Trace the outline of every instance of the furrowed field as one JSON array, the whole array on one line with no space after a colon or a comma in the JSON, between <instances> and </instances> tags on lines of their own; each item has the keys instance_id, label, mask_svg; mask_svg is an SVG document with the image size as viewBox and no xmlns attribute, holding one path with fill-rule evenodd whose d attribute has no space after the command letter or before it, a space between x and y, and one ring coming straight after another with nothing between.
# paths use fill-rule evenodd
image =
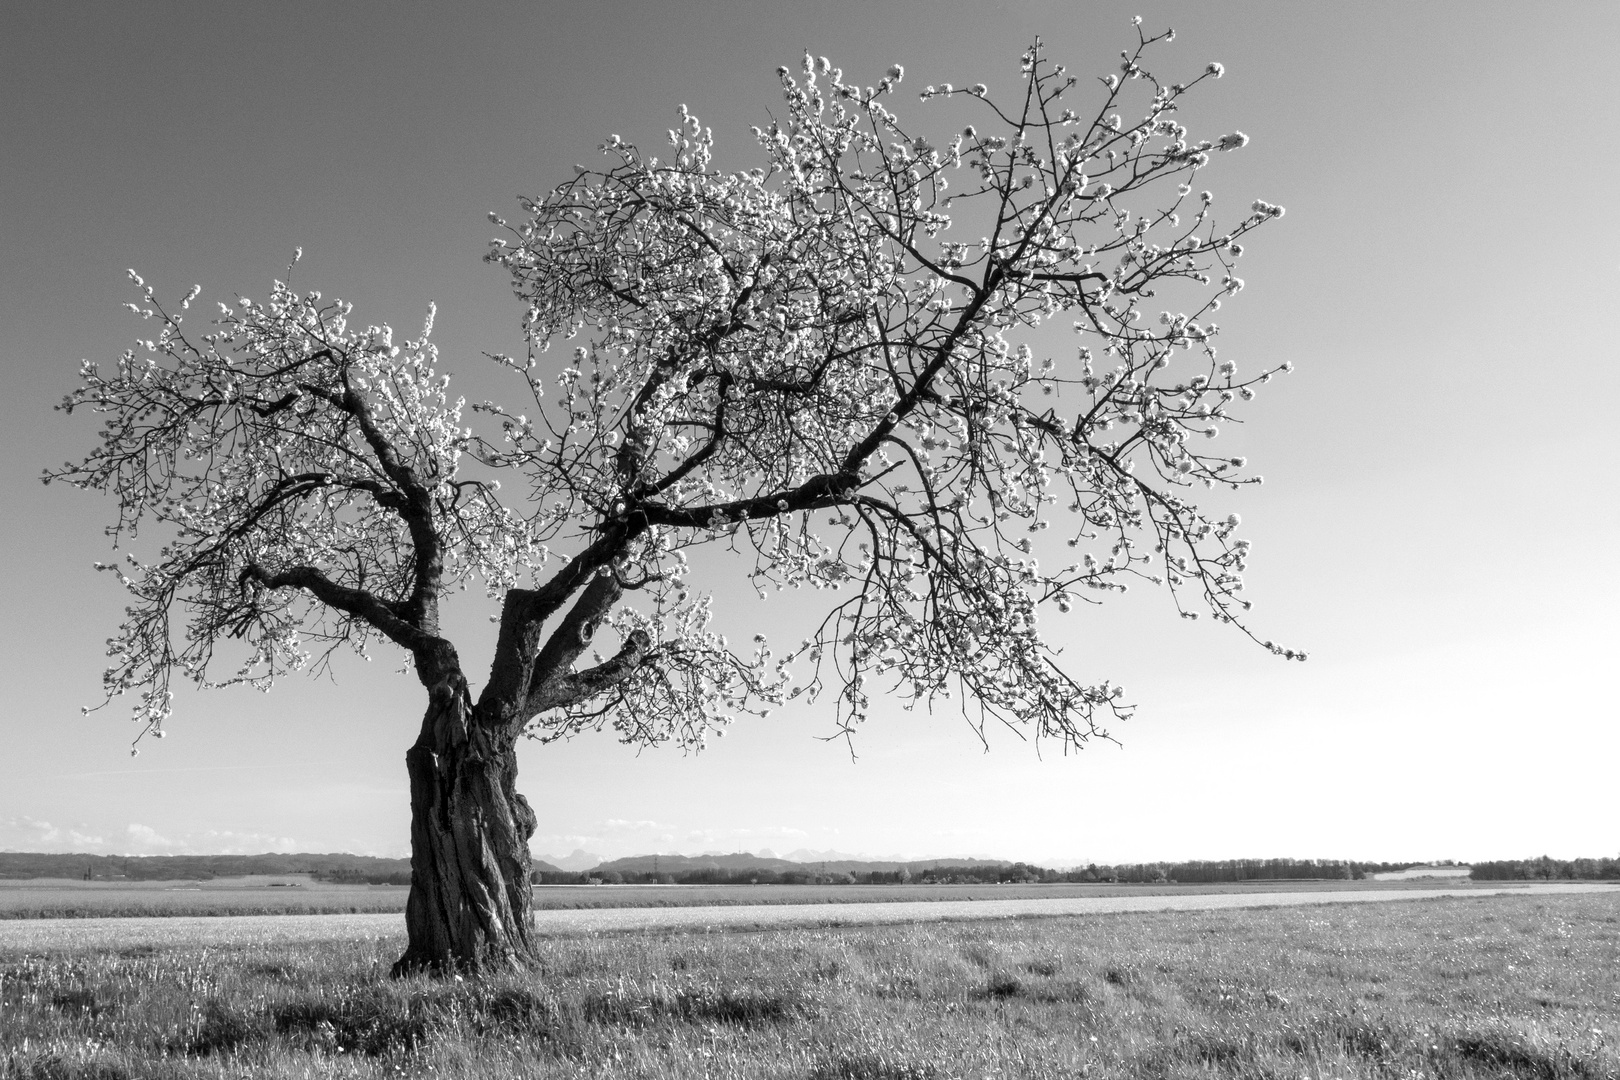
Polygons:
<instances>
[{"instance_id":1,"label":"furrowed field","mask_svg":"<svg viewBox=\"0 0 1620 1080\"><path fill-rule=\"evenodd\" d=\"M28 954L25 944L0 954L0 1076L37 1078L390 1076L769 1077L865 1080L962 1077L1507 1077L1584 1080L1620 1076L1620 894L1505 896L1298 908L760 932L593 935L548 939L540 976L483 983L388 980L398 937L307 944L145 945L112 952L68 951Z\"/></svg>"}]
</instances>

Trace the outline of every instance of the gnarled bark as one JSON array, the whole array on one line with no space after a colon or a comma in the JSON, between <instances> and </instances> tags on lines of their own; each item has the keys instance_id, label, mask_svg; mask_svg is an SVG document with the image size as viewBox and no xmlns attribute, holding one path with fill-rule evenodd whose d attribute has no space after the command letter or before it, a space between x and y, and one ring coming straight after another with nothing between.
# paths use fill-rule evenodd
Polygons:
<instances>
[{"instance_id":1,"label":"gnarled bark","mask_svg":"<svg viewBox=\"0 0 1620 1080\"><path fill-rule=\"evenodd\" d=\"M472 704L464 679L457 674L434 684L419 738L406 756L410 779L412 818L412 881L406 911L408 946L392 970L395 976L420 972L481 974L526 968L533 960L531 865L528 843L537 820L524 797L516 791L516 740L522 728L484 713Z\"/></svg>"},{"instance_id":2,"label":"gnarled bark","mask_svg":"<svg viewBox=\"0 0 1620 1080\"><path fill-rule=\"evenodd\" d=\"M407 754L412 814L412 882L406 910L408 946L393 968L395 976L417 972L478 974L526 968L533 960L531 861L528 846L537 817L516 787L516 742L533 714L594 696L627 678L652 645L646 632L634 631L614 658L579 672L573 668L623 590L613 577L578 575L579 598L541 648L537 625L548 611L528 611L528 597L509 598L490 683L475 704L453 646L442 638L424 636L414 650L418 676L429 691L429 703L417 741Z\"/></svg>"}]
</instances>

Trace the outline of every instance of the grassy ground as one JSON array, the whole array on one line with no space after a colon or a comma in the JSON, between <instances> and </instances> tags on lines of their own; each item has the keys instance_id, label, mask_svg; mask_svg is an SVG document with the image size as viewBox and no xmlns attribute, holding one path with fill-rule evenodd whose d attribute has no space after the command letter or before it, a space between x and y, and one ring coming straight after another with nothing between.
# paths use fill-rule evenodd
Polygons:
<instances>
[{"instance_id":1,"label":"grassy ground","mask_svg":"<svg viewBox=\"0 0 1620 1080\"><path fill-rule=\"evenodd\" d=\"M270 879L225 878L204 882L85 882L32 879L0 882L0 919L404 912L407 887L332 884L291 876L276 879L293 885L270 885ZM1229 884L1123 885L1119 884L935 885L539 886L534 889L535 907L542 910L593 908L1005 899L1031 897L1100 896L1379 889L1400 888L1469 887L1467 882L1416 880L1408 882L1276 881ZM1478 887L1501 888L1515 883L1491 882Z\"/></svg>"},{"instance_id":2,"label":"grassy ground","mask_svg":"<svg viewBox=\"0 0 1620 1080\"><path fill-rule=\"evenodd\" d=\"M1369 905L761 933L594 936L548 940L539 977L485 983L389 981L385 971L402 944L389 938L317 946L143 947L112 953L0 954L0 1076L35 1078L392 1076L789 1077L810 1080L911 1080L954 1077L1130 1077L1418 1078L1519 1077L1536 1080L1595 1080L1620 1074L1620 897L1601 894L1557 897L1488 897Z\"/></svg>"}]
</instances>

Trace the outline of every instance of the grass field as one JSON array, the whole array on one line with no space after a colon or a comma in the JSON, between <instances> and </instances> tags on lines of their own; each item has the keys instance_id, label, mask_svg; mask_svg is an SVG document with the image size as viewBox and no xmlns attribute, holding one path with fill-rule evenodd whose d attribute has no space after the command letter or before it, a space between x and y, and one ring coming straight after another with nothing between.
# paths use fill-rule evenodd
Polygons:
<instances>
[{"instance_id":1,"label":"grass field","mask_svg":"<svg viewBox=\"0 0 1620 1080\"><path fill-rule=\"evenodd\" d=\"M61 1080L149 1077L336 1076L793 1077L808 1080L942 1080L949 1077L1215 1077L1590 1080L1620 1076L1620 894L1505 896L1341 906L753 933L593 935L546 940L541 974L486 983L390 981L385 972L402 945L394 936L324 944L145 945L112 952L0 953L0 1076Z\"/></svg>"},{"instance_id":2,"label":"grass field","mask_svg":"<svg viewBox=\"0 0 1620 1080\"><path fill-rule=\"evenodd\" d=\"M205 882L83 882L63 880L0 880L0 919L132 916L195 916L269 914L337 914L355 912L403 912L408 888L323 883L298 875L270 878L223 878ZM1079 896L1184 895L1208 892L1255 892L1413 888L1433 888L1433 881L1415 880L1409 882L1281 881L1207 885L1043 884L1031 885L803 885L537 886L534 891L536 909L544 909L965 900ZM1500 888L1514 883L1492 882L1480 887ZM1447 888L1468 883L1447 881Z\"/></svg>"}]
</instances>

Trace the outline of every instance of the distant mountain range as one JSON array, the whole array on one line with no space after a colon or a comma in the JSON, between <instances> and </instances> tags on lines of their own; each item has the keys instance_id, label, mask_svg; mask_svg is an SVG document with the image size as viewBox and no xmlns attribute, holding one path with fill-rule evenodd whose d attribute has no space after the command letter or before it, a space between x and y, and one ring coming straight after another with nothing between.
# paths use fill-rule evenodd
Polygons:
<instances>
[{"instance_id":1,"label":"distant mountain range","mask_svg":"<svg viewBox=\"0 0 1620 1080\"><path fill-rule=\"evenodd\" d=\"M603 861L601 856L576 848L570 855L562 857L548 855L534 856L536 869L542 869L541 862L565 872L581 872L595 868Z\"/></svg>"}]
</instances>

